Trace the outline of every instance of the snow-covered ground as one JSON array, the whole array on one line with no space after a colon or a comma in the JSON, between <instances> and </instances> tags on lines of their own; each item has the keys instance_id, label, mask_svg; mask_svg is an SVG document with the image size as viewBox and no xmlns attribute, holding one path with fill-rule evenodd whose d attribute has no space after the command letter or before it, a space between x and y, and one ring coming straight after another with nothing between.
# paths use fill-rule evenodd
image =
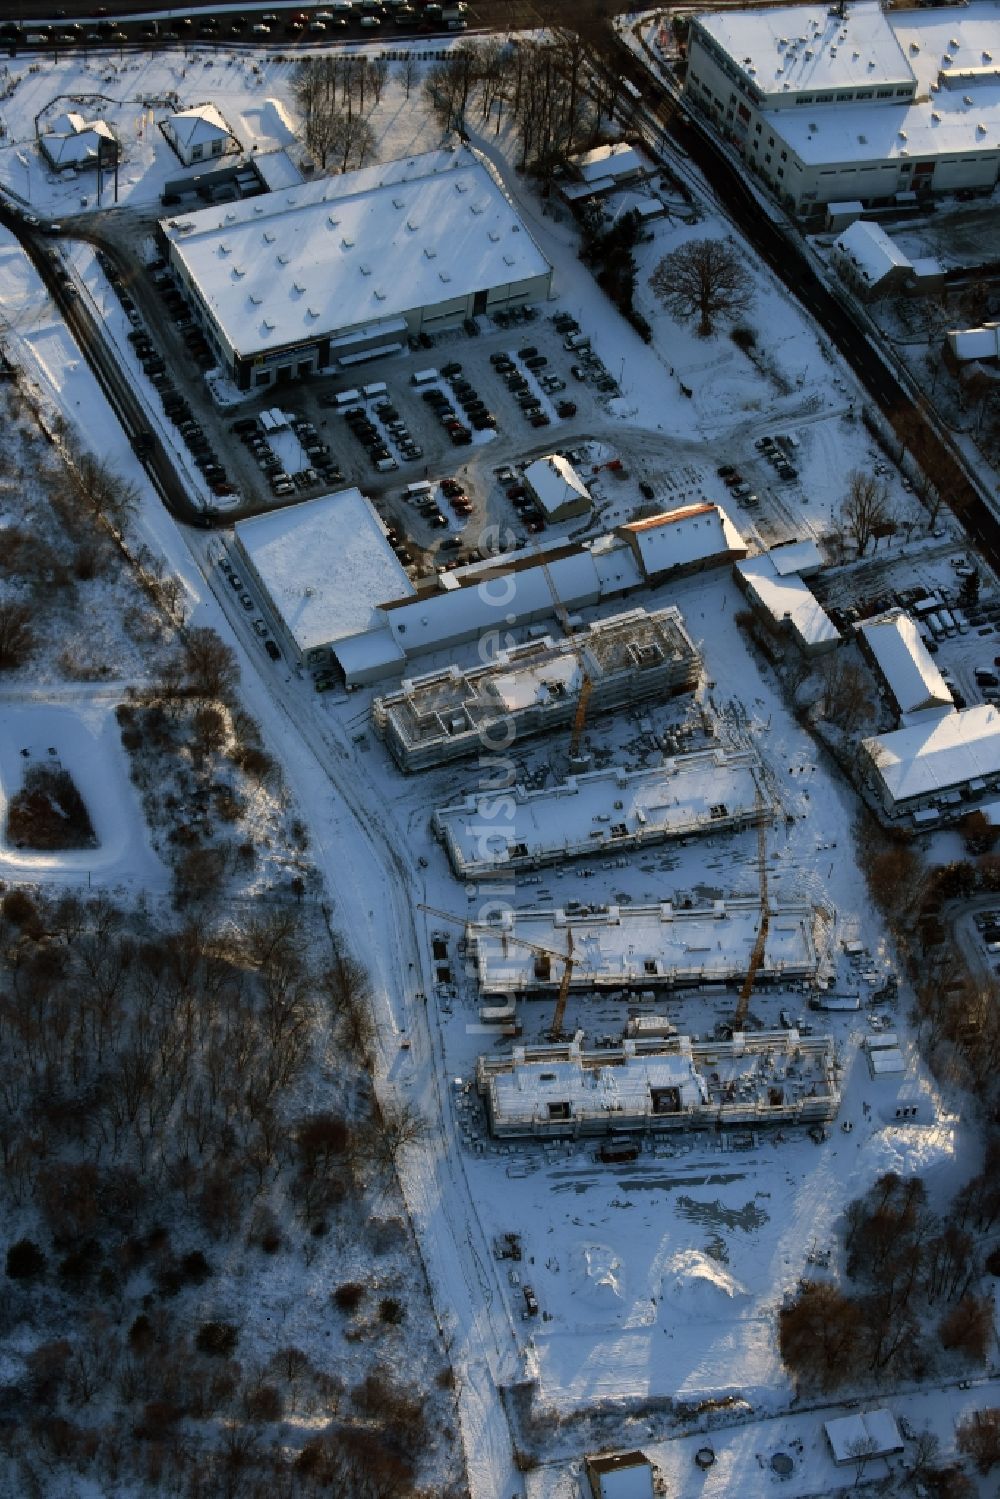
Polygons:
<instances>
[{"instance_id":1,"label":"snow-covered ground","mask_svg":"<svg viewBox=\"0 0 1000 1499\"><path fill-rule=\"evenodd\" d=\"M114 710L121 698L121 689L88 686L40 693L35 701L5 691L0 700L4 729L0 742L0 877L19 882L81 882L87 885L122 886L137 891L161 891L167 886L167 872L150 846L139 801L129 777ZM19 790L26 768L55 759L70 774L88 809L98 845L93 849L45 854L17 848L5 837L7 801Z\"/></svg>"},{"instance_id":2,"label":"snow-covered ground","mask_svg":"<svg viewBox=\"0 0 1000 1499\"><path fill-rule=\"evenodd\" d=\"M390 762L369 727L370 693L317 699L301 676L268 662L215 567L226 537L182 532L157 504L82 360L16 249L8 243L0 260L0 298L15 356L29 371L41 403L60 412L140 485L139 534L180 580L189 619L215 627L241 651L244 694L310 828L312 857L325 877L334 921L372 972L380 1034L379 1086L385 1097L410 1099L428 1115L430 1135L403 1155L403 1189L419 1237L443 1335L457 1372L463 1440L475 1499L504 1499L524 1491L498 1386L535 1379L538 1410L553 1419L546 1474L531 1477L531 1494L561 1496L582 1417L600 1403L742 1395L757 1412L780 1413L792 1396L775 1349L775 1308L833 1239L839 1211L883 1170L921 1171L937 1205L978 1165L975 1133L931 1084L908 1029L906 989L891 1012L870 998L896 960L852 854L856 801L789 709L775 675L752 655L732 618L743 602L731 578L712 572L649 593L647 608L676 603L705 657L706 683L696 702L648 706L587 725L587 744L597 763L655 764L664 732L686 734L695 748L714 728L759 752L785 816L767 836L770 888L824 906L842 980L866 996L857 1015L810 1018L835 1036L844 1066L844 1122L822 1146L802 1137L692 1137L666 1141L629 1167L598 1165L585 1147L499 1147L488 1141L470 1084L478 1052L493 1045L455 948L460 926L448 926L456 995L438 993L429 937L443 922L416 908L421 901L465 919L492 893L457 884L429 830L432 809L482 787L475 763L404 779ZM787 294L751 259L757 299L749 317L788 390L784 395L722 333L701 341L653 306L645 283L658 258L692 234L728 232L703 198L699 226L663 219L640 251L639 305L654 325L654 345L646 346L595 288L569 221L548 212L512 169L509 136L472 138L494 163L555 271L559 304L575 314L623 391L592 435L655 469L674 496L727 499L715 466L737 461L762 498L754 516L730 506L742 528L766 541L830 531L849 468L870 464L873 441L851 412L862 397ZM73 60L23 77L3 106L12 147L0 156L0 176L47 215L93 206L91 183L50 182L36 161L20 166L31 118L56 95L106 91L132 126L122 176L127 198L148 206L177 167L148 114L133 101L177 93L184 105L211 96L235 128L250 117L257 137L264 129L261 98L288 97L288 65L247 56L205 65L180 53L114 62ZM514 905L757 893L756 836L749 832L526 877L500 893ZM712 1478L692 1484L688 1452L675 1443L656 1449L675 1492L765 1494L773 1481L753 1455L768 1449L735 1432ZM873 1082L858 1048L872 1015L889 1020L906 1055L906 1083L930 1098L929 1124L901 1126L887 1119L898 1083ZM394 83L382 103L384 156L435 143L436 132ZM730 1016L735 996L712 992L672 998L669 1013L682 1030L704 1035ZM779 485L752 446L757 434L793 430L801 442L797 485ZM493 1235L512 1230L524 1238L520 1277L535 1288L542 1315L525 1321L523 1292L492 1252ZM593 1035L621 1033L622 1004L572 1001L566 1020ZM527 778L563 773L566 743L517 744L513 759ZM136 829L121 835L121 869L150 878L148 845ZM781 1007L804 1011L801 990L755 996L753 1011L773 1023ZM540 1037L551 1017L545 1005L522 1007L525 1036ZM897 513L919 524L918 505L891 474ZM793 1493L819 1494L831 1477L813 1469ZM260 1287L253 1294L289 1303L303 1287ZM813 1444L793 1418L774 1440ZM599 517L602 528L627 514L610 500ZM860 969L842 950L848 940L867 949ZM665 1413L641 1439L670 1434Z\"/></svg>"}]
</instances>

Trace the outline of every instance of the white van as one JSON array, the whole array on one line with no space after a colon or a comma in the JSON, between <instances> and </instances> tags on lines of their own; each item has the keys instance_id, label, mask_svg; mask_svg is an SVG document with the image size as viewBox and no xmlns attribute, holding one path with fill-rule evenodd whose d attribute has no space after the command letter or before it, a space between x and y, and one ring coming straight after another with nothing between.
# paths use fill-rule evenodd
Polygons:
<instances>
[{"instance_id":1,"label":"white van","mask_svg":"<svg viewBox=\"0 0 1000 1499\"><path fill-rule=\"evenodd\" d=\"M343 409L356 404L361 401L361 394L359 390L355 388L337 393L335 398L337 409Z\"/></svg>"},{"instance_id":2,"label":"white van","mask_svg":"<svg viewBox=\"0 0 1000 1499\"><path fill-rule=\"evenodd\" d=\"M375 466L377 472L382 473L393 472L398 470L398 464L394 458L389 457L378 461Z\"/></svg>"},{"instance_id":3,"label":"white van","mask_svg":"<svg viewBox=\"0 0 1000 1499\"><path fill-rule=\"evenodd\" d=\"M949 610L944 608L939 611L939 618L945 635L951 637L956 633L956 626L954 618Z\"/></svg>"},{"instance_id":4,"label":"white van","mask_svg":"<svg viewBox=\"0 0 1000 1499\"><path fill-rule=\"evenodd\" d=\"M433 485L428 481L418 481L407 484L404 492L405 498L410 502L418 502L433 495Z\"/></svg>"},{"instance_id":5,"label":"white van","mask_svg":"<svg viewBox=\"0 0 1000 1499\"><path fill-rule=\"evenodd\" d=\"M937 613L931 612L924 617L924 622L931 633L934 639L939 639L945 634L942 622Z\"/></svg>"},{"instance_id":6,"label":"white van","mask_svg":"<svg viewBox=\"0 0 1000 1499\"><path fill-rule=\"evenodd\" d=\"M429 384L438 379L439 375L437 369L425 369L412 373L410 383L414 386L424 386Z\"/></svg>"},{"instance_id":7,"label":"white van","mask_svg":"<svg viewBox=\"0 0 1000 1499\"><path fill-rule=\"evenodd\" d=\"M387 395L387 386L385 382L376 382L362 386L363 392L366 399L372 399L376 397Z\"/></svg>"}]
</instances>

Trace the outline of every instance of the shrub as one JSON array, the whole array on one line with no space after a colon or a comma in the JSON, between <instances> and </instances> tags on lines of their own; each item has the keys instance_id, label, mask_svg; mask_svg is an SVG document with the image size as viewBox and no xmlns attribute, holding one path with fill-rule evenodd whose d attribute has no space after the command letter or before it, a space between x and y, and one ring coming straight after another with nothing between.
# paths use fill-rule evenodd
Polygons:
<instances>
[{"instance_id":1,"label":"shrub","mask_svg":"<svg viewBox=\"0 0 1000 1499\"><path fill-rule=\"evenodd\" d=\"M338 1309L344 1312L353 1312L358 1308L366 1293L366 1288L362 1283L354 1282L349 1282L340 1285L333 1293L333 1300Z\"/></svg>"},{"instance_id":2,"label":"shrub","mask_svg":"<svg viewBox=\"0 0 1000 1499\"><path fill-rule=\"evenodd\" d=\"M213 1272L210 1264L201 1250L194 1250L183 1256L179 1265L180 1272L185 1284L200 1285L210 1278Z\"/></svg>"},{"instance_id":3,"label":"shrub","mask_svg":"<svg viewBox=\"0 0 1000 1499\"><path fill-rule=\"evenodd\" d=\"M236 1348L239 1335L238 1330L233 1324L213 1321L202 1324L196 1336L196 1347L201 1352L214 1357L228 1357Z\"/></svg>"},{"instance_id":4,"label":"shrub","mask_svg":"<svg viewBox=\"0 0 1000 1499\"><path fill-rule=\"evenodd\" d=\"M9 1279L29 1280L43 1274L46 1264L46 1257L37 1244L26 1238L18 1241L9 1247L6 1256L6 1273Z\"/></svg>"},{"instance_id":5,"label":"shrub","mask_svg":"<svg viewBox=\"0 0 1000 1499\"><path fill-rule=\"evenodd\" d=\"M2 907L3 915L16 926L23 928L29 928L36 927L38 923L38 913L36 905L24 891L18 890L10 890L3 896Z\"/></svg>"},{"instance_id":6,"label":"shrub","mask_svg":"<svg viewBox=\"0 0 1000 1499\"><path fill-rule=\"evenodd\" d=\"M757 344L757 334L755 329L745 324L739 324L731 329L730 336L735 345L743 352L748 354Z\"/></svg>"},{"instance_id":7,"label":"shrub","mask_svg":"<svg viewBox=\"0 0 1000 1499\"><path fill-rule=\"evenodd\" d=\"M384 1297L379 1304L379 1317L382 1322L391 1325L398 1325L403 1321L405 1314L405 1309L402 1302L397 1297Z\"/></svg>"}]
</instances>

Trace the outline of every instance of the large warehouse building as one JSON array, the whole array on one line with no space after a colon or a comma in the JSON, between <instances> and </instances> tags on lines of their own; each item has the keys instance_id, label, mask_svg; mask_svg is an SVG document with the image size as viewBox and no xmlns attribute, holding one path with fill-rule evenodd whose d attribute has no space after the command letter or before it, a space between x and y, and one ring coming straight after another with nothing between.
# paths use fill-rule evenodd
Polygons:
<instances>
[{"instance_id":1,"label":"large warehouse building","mask_svg":"<svg viewBox=\"0 0 1000 1499\"><path fill-rule=\"evenodd\" d=\"M990 192L1000 171L1000 8L994 1L928 10L884 10L873 0L855 4L779 6L767 9L725 10L691 19L685 94L741 152L750 166L786 206L803 217L818 214L827 203L849 200L870 208L894 204L900 194L923 196L966 189Z\"/></svg>"},{"instance_id":2,"label":"large warehouse building","mask_svg":"<svg viewBox=\"0 0 1000 1499\"><path fill-rule=\"evenodd\" d=\"M333 365L348 368L364 360L405 349L409 335L454 326L474 315L541 300L549 295L552 271L494 176L467 146L427 153L163 220L159 228L168 258L227 373L241 389L264 387L281 378L296 378Z\"/></svg>"}]
</instances>

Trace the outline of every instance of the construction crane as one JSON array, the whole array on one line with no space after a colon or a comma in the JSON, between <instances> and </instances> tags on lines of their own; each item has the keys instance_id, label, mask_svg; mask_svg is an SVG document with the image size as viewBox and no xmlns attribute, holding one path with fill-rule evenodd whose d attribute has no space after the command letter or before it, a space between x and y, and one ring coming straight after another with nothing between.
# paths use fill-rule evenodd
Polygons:
<instances>
[{"instance_id":1,"label":"construction crane","mask_svg":"<svg viewBox=\"0 0 1000 1499\"><path fill-rule=\"evenodd\" d=\"M589 702L593 689L593 683L581 648L575 646L574 650L581 675L580 686L569 746L569 759L573 761L577 757L586 721ZM559 594L547 559L543 550L537 549L537 555L553 601L554 611L568 640L573 641L575 637L569 615Z\"/></svg>"},{"instance_id":2,"label":"construction crane","mask_svg":"<svg viewBox=\"0 0 1000 1499\"><path fill-rule=\"evenodd\" d=\"M499 933L506 953L506 943L512 943L531 951L544 960L544 973L538 976L548 977L551 971L551 961L554 957L564 965L560 981L552 1023L548 1032L549 1040L556 1041L562 1038L562 1026L575 962L572 930L567 928L567 950L562 952L517 936L505 930ZM456 925L464 927L468 925L467 919L425 903L419 903L418 908Z\"/></svg>"},{"instance_id":3,"label":"construction crane","mask_svg":"<svg viewBox=\"0 0 1000 1499\"><path fill-rule=\"evenodd\" d=\"M765 801L758 785L755 798L758 846L758 868L760 911L759 927L745 978L739 994L738 1003L733 1023L733 1032L741 1032L745 1023L754 982L764 958L770 918L766 860L766 826L767 822Z\"/></svg>"},{"instance_id":4,"label":"construction crane","mask_svg":"<svg viewBox=\"0 0 1000 1499\"><path fill-rule=\"evenodd\" d=\"M588 706L593 687L591 678L584 669L583 677L577 703L569 749L569 760L574 760L578 753L580 743L586 720Z\"/></svg>"}]
</instances>

